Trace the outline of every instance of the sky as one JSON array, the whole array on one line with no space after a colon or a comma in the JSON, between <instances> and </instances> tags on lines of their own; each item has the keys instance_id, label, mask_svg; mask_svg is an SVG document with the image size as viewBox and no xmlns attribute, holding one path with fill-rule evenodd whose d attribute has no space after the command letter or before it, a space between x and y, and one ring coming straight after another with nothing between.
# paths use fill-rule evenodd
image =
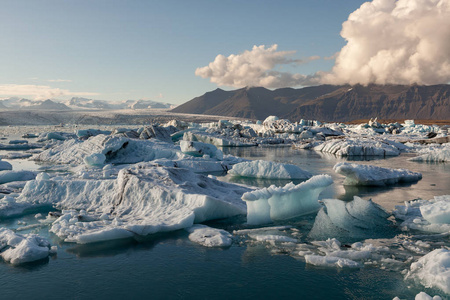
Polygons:
<instances>
[{"instance_id":1,"label":"sky","mask_svg":"<svg viewBox=\"0 0 450 300\"><path fill-rule=\"evenodd\" d=\"M369 2L351 0L279 1L229 0L166 1L134 0L1 0L0 13L0 97L18 96L33 99L84 97L105 100L145 99L180 104L216 88L232 89L245 86L262 86L273 88L288 86L295 87L326 83L418 83L431 84L450 81L450 48L445 41L450 41L449 0L376 0ZM432 30L439 25L440 31Z\"/></svg>"}]
</instances>

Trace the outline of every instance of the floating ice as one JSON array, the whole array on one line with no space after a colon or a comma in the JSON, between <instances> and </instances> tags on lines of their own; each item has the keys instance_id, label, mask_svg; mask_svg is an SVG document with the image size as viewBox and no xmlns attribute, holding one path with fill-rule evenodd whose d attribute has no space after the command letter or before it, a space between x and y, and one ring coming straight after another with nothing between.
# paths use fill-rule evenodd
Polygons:
<instances>
[{"instance_id":1,"label":"floating ice","mask_svg":"<svg viewBox=\"0 0 450 300\"><path fill-rule=\"evenodd\" d=\"M23 171L16 171L6 170L4 171L0 171L0 184L17 181L26 181L34 179L36 177L36 173L31 171L27 171L21 170Z\"/></svg>"},{"instance_id":2,"label":"floating ice","mask_svg":"<svg viewBox=\"0 0 450 300\"><path fill-rule=\"evenodd\" d=\"M104 165L106 160L106 156L102 153L95 153L84 157L84 161L87 165L96 166L102 166Z\"/></svg>"},{"instance_id":3,"label":"floating ice","mask_svg":"<svg viewBox=\"0 0 450 300\"><path fill-rule=\"evenodd\" d=\"M318 196L325 188L333 183L331 176L327 175L319 175L313 177L307 181L296 185L289 183L282 187L277 187L273 185L267 188L245 193L241 198L247 202L247 220L248 224L263 224L272 222L274 220L286 219L315 212L322 206L318 203Z\"/></svg>"},{"instance_id":4,"label":"floating ice","mask_svg":"<svg viewBox=\"0 0 450 300\"><path fill-rule=\"evenodd\" d=\"M450 295L450 251L446 249L436 249L422 257L418 261L411 264L410 269L406 276L407 279L412 279L421 284L427 288L437 288Z\"/></svg>"},{"instance_id":5,"label":"floating ice","mask_svg":"<svg viewBox=\"0 0 450 300\"><path fill-rule=\"evenodd\" d=\"M213 228L203 225L198 224L191 227L185 229L189 232L189 239L194 242L207 247L227 247L231 246L232 242L232 235L228 232L224 230Z\"/></svg>"},{"instance_id":6,"label":"floating ice","mask_svg":"<svg viewBox=\"0 0 450 300\"><path fill-rule=\"evenodd\" d=\"M212 158L217 158L215 159L222 160L223 158L223 152L220 150L215 146L214 145L200 142L190 141L186 141L182 140L184 141L180 141L180 145L181 149L182 152L193 156L201 157L205 155L207 155Z\"/></svg>"},{"instance_id":7,"label":"floating ice","mask_svg":"<svg viewBox=\"0 0 450 300\"><path fill-rule=\"evenodd\" d=\"M396 156L400 154L399 148L386 141L380 141L368 139L362 139L348 138L346 139L333 139L325 142L313 148L314 150L324 152L330 153L334 154L338 156L383 156L381 157L390 156Z\"/></svg>"},{"instance_id":8,"label":"floating ice","mask_svg":"<svg viewBox=\"0 0 450 300\"><path fill-rule=\"evenodd\" d=\"M257 178L278 179L307 179L313 176L308 172L303 170L297 166L290 164L285 164L268 161L258 160L253 161L243 162L234 165L233 168L227 173L237 176Z\"/></svg>"},{"instance_id":9,"label":"floating ice","mask_svg":"<svg viewBox=\"0 0 450 300\"><path fill-rule=\"evenodd\" d=\"M450 160L450 147L447 147L447 150L446 148L442 149L438 149L431 151L428 153L415 157L409 159L410 161L425 162L449 162Z\"/></svg>"},{"instance_id":10,"label":"floating ice","mask_svg":"<svg viewBox=\"0 0 450 300\"><path fill-rule=\"evenodd\" d=\"M333 168L336 173L346 176L344 183L346 185L380 186L391 185L401 182L416 182L422 178L422 173L414 172L404 169L396 169L386 168L370 165L363 165L352 163L347 163L343 162L341 163L337 163Z\"/></svg>"},{"instance_id":11,"label":"floating ice","mask_svg":"<svg viewBox=\"0 0 450 300\"><path fill-rule=\"evenodd\" d=\"M3 161L2 161L0 157L0 171L7 170L12 170L12 166L9 162Z\"/></svg>"},{"instance_id":12,"label":"floating ice","mask_svg":"<svg viewBox=\"0 0 450 300\"><path fill-rule=\"evenodd\" d=\"M351 268L360 268L361 266L360 264L350 259L343 258L337 257L326 256L312 255L305 255L305 257L306 263L311 264L316 266L327 267Z\"/></svg>"},{"instance_id":13,"label":"floating ice","mask_svg":"<svg viewBox=\"0 0 450 300\"><path fill-rule=\"evenodd\" d=\"M405 206L396 206L393 212L396 218L403 220L400 226L404 229L412 229L437 233L444 233L450 231L450 195L445 195L441 196L436 196L430 200L425 200L419 199L405 202Z\"/></svg>"},{"instance_id":14,"label":"floating ice","mask_svg":"<svg viewBox=\"0 0 450 300\"><path fill-rule=\"evenodd\" d=\"M34 261L44 259L56 251L56 247L51 247L50 243L45 239L35 234L20 235L15 233L11 230L4 228L0 228L0 255L5 261L15 265Z\"/></svg>"},{"instance_id":15,"label":"floating ice","mask_svg":"<svg viewBox=\"0 0 450 300\"><path fill-rule=\"evenodd\" d=\"M73 139L66 141L61 145L54 147L34 156L34 160L68 164L69 163L82 164L85 157L95 154L95 155L102 154L106 157L105 163L134 163L144 161L149 161L160 158L167 158L171 159L178 158L182 155L175 146L167 143L156 140L140 140L114 136L96 135L83 142Z\"/></svg>"},{"instance_id":16,"label":"floating ice","mask_svg":"<svg viewBox=\"0 0 450 300\"><path fill-rule=\"evenodd\" d=\"M95 180L64 179L40 180L28 182L15 205L25 203L32 206L52 205L60 209L69 209L55 222L50 230L68 242L87 243L182 229L207 220L225 218L245 213L245 203L240 199L243 193L249 191L248 188L215 180L206 176L196 174L186 169L162 167L153 167L147 164L121 170L116 180L109 179ZM12 204L4 209L14 208Z\"/></svg>"},{"instance_id":17,"label":"floating ice","mask_svg":"<svg viewBox=\"0 0 450 300\"><path fill-rule=\"evenodd\" d=\"M443 299L439 296L433 296L433 297L424 292L421 292L415 296L415 300L441 300ZM398 299L400 300L397 296L394 300L397 298Z\"/></svg>"},{"instance_id":18,"label":"floating ice","mask_svg":"<svg viewBox=\"0 0 450 300\"><path fill-rule=\"evenodd\" d=\"M309 234L310 237L317 239L323 239L331 237L360 238L370 236L374 236L376 231L381 231L386 230L386 226L392 223L388 220L389 214L383 208L369 200L365 200L355 196L352 201L344 201L336 199L326 199L322 200L325 206L319 212L316 217L314 225Z\"/></svg>"},{"instance_id":19,"label":"floating ice","mask_svg":"<svg viewBox=\"0 0 450 300\"><path fill-rule=\"evenodd\" d=\"M210 144L214 145L218 147L232 147L253 146L257 144L253 142L249 142L246 139L239 136L236 137L232 136L222 136L216 133L212 132L206 132L198 131L194 132L190 131L186 131L183 136L183 140L188 141L196 141Z\"/></svg>"}]
</instances>

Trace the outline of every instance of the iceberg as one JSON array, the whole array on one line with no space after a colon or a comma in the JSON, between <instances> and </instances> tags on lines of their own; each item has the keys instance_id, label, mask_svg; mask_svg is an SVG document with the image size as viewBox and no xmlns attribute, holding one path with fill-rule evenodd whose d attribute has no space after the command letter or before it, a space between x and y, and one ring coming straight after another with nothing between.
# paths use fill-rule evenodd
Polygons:
<instances>
[{"instance_id":1,"label":"iceberg","mask_svg":"<svg viewBox=\"0 0 450 300\"><path fill-rule=\"evenodd\" d=\"M336 173L346 176L344 183L344 185L380 186L385 186L403 182L416 182L422 178L422 173L414 172L404 169L396 169L386 168L370 165L364 165L352 163L344 163L337 163L333 168Z\"/></svg>"},{"instance_id":2,"label":"iceberg","mask_svg":"<svg viewBox=\"0 0 450 300\"><path fill-rule=\"evenodd\" d=\"M0 157L0 171L7 170L12 170L12 166L9 162L5 161L2 161Z\"/></svg>"},{"instance_id":3,"label":"iceberg","mask_svg":"<svg viewBox=\"0 0 450 300\"><path fill-rule=\"evenodd\" d=\"M184 229L189 232L189 239L194 242L207 247L227 247L231 246L232 242L232 235L228 232L224 230L220 229L212 228L205 225L197 224L191 227Z\"/></svg>"},{"instance_id":4,"label":"iceberg","mask_svg":"<svg viewBox=\"0 0 450 300\"><path fill-rule=\"evenodd\" d=\"M350 268L360 268L361 266L360 264L353 260L344 258L328 256L312 255L305 255L305 259L307 264L324 267L329 267Z\"/></svg>"},{"instance_id":5,"label":"iceberg","mask_svg":"<svg viewBox=\"0 0 450 300\"><path fill-rule=\"evenodd\" d=\"M88 159L88 164L92 162L99 162L91 155L100 155L104 155L105 159L104 163L135 163L143 161L149 161L160 158L167 158L171 159L178 158L182 155L175 145L155 140L140 140L116 136L107 136L100 134L89 138L85 141L81 141L72 139L66 141L62 144L42 152L33 156L33 160L65 164L83 164L86 157L91 156Z\"/></svg>"},{"instance_id":6,"label":"iceberg","mask_svg":"<svg viewBox=\"0 0 450 300\"><path fill-rule=\"evenodd\" d=\"M30 181L25 186L15 205L11 204L4 209L13 208L17 210L18 205L25 203L30 207L48 206L52 205L56 208L62 210L62 215L53 223L51 231L67 242L86 243L139 236L182 229L208 220L225 218L246 213L245 203L240 199L243 193L251 190L245 187L218 181L203 175L196 174L187 169L180 168L158 167L147 165L138 165L131 168L120 170L117 179L99 179L87 180L71 178L65 179L56 178Z\"/></svg>"},{"instance_id":7,"label":"iceberg","mask_svg":"<svg viewBox=\"0 0 450 300\"><path fill-rule=\"evenodd\" d=\"M303 170L297 166L290 164L285 164L268 161L258 160L254 161L242 162L235 165L232 168L228 173L234 176L249 177L254 178L277 179L307 179L313 176L308 172Z\"/></svg>"},{"instance_id":8,"label":"iceberg","mask_svg":"<svg viewBox=\"0 0 450 300\"><path fill-rule=\"evenodd\" d=\"M291 182L282 187L277 187L273 185L267 188L245 193L242 198L247 204L247 223L255 225L269 223L275 220L281 220L290 218L315 212L319 210L321 206L318 201L319 194L327 187L333 183L331 176L327 175L317 175L305 182L295 185Z\"/></svg>"},{"instance_id":9,"label":"iceberg","mask_svg":"<svg viewBox=\"0 0 450 300\"><path fill-rule=\"evenodd\" d=\"M388 219L390 215L380 206L370 200L365 200L359 197L355 196L352 201L344 201L336 199L326 199L322 200L325 206L319 212L316 217L313 227L308 235L315 239L325 239L331 237L358 238L362 238L370 236L375 236L376 231L381 231L386 230L391 223Z\"/></svg>"},{"instance_id":10,"label":"iceberg","mask_svg":"<svg viewBox=\"0 0 450 300\"><path fill-rule=\"evenodd\" d=\"M182 140L181 142L180 140L180 147L182 152L186 154L198 157L203 157L201 156L207 155L212 158L217 158L215 159L222 160L223 158L223 152L220 150L215 146L214 145L200 142Z\"/></svg>"},{"instance_id":11,"label":"iceberg","mask_svg":"<svg viewBox=\"0 0 450 300\"><path fill-rule=\"evenodd\" d=\"M383 157L388 156L398 156L400 153L400 149L391 143L384 141L380 141L369 139L364 139L348 138L346 139L335 139L329 140L313 148L316 151L330 153L334 154L338 156L379 156Z\"/></svg>"},{"instance_id":12,"label":"iceberg","mask_svg":"<svg viewBox=\"0 0 450 300\"><path fill-rule=\"evenodd\" d=\"M396 206L393 212L396 218L403 220L400 226L405 230L412 229L436 233L445 233L450 231L450 195L445 195L441 196L436 196L430 200L426 200L418 199L405 202L405 206Z\"/></svg>"},{"instance_id":13,"label":"iceberg","mask_svg":"<svg viewBox=\"0 0 450 300\"><path fill-rule=\"evenodd\" d=\"M32 180L36 177L36 173L31 171L27 171L21 170L22 171L3 170L5 171L0 171L0 184L17 181L25 181Z\"/></svg>"},{"instance_id":14,"label":"iceberg","mask_svg":"<svg viewBox=\"0 0 450 300\"><path fill-rule=\"evenodd\" d=\"M427 288L437 288L450 295L450 251L442 248L443 249L436 249L422 257L418 261L411 264L410 269L406 275L406 279L411 279L421 284Z\"/></svg>"},{"instance_id":15,"label":"iceberg","mask_svg":"<svg viewBox=\"0 0 450 300\"><path fill-rule=\"evenodd\" d=\"M438 149L431 151L428 153L415 157L409 159L410 161L423 162L449 162L450 160L450 147L446 147L449 149L443 148L445 149Z\"/></svg>"},{"instance_id":16,"label":"iceberg","mask_svg":"<svg viewBox=\"0 0 450 300\"><path fill-rule=\"evenodd\" d=\"M11 230L4 228L0 228L0 255L5 261L15 265L26 263L43 259L56 252L56 247L51 247L49 241L35 234L18 235Z\"/></svg>"}]
</instances>

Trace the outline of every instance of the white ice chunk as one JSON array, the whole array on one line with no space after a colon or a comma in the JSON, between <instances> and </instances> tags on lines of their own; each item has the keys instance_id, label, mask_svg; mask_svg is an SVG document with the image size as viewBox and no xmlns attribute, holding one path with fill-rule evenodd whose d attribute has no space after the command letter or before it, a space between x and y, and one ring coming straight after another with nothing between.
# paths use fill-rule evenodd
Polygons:
<instances>
[{"instance_id":1,"label":"white ice chunk","mask_svg":"<svg viewBox=\"0 0 450 300\"><path fill-rule=\"evenodd\" d=\"M7 170L5 171L0 171L0 184L17 181L25 181L32 180L36 177L36 173L31 171L23 171L25 170L17 171L11 171Z\"/></svg>"},{"instance_id":2,"label":"white ice chunk","mask_svg":"<svg viewBox=\"0 0 450 300\"><path fill-rule=\"evenodd\" d=\"M322 200L325 206L318 214L313 227L309 234L310 237L317 238L326 238L332 236L340 236L356 238L374 234L374 230L381 230L391 223L388 220L389 214L383 208L369 200L365 200L359 197L355 196L352 201L344 201L336 199L328 199Z\"/></svg>"},{"instance_id":3,"label":"white ice chunk","mask_svg":"<svg viewBox=\"0 0 450 300\"><path fill-rule=\"evenodd\" d=\"M273 185L267 188L245 193L241 198L247 202L247 220L248 224L260 224L269 223L275 220L281 220L290 218L315 212L322 206L318 203L318 196L325 188L333 183L331 176L327 175L319 175L313 177L307 181L296 185L289 183L282 187L277 187Z\"/></svg>"},{"instance_id":4,"label":"white ice chunk","mask_svg":"<svg viewBox=\"0 0 450 300\"><path fill-rule=\"evenodd\" d=\"M337 257L328 256L312 255L305 255L305 257L306 263L311 264L316 266L327 267L351 268L360 268L361 266L359 263L350 259Z\"/></svg>"},{"instance_id":5,"label":"white ice chunk","mask_svg":"<svg viewBox=\"0 0 450 300\"><path fill-rule=\"evenodd\" d=\"M65 180L44 180L28 182L18 200L18 204L24 203L38 205L52 205L60 209L72 209L63 214L53 225L51 231L69 242L84 243L171 231L192 226L194 222L199 223L207 220L225 218L245 213L245 203L240 199L243 193L251 190L241 186L223 182L180 168L157 167L143 164L129 169L122 169L119 173L117 179L82 180L70 178ZM102 217L106 213L110 214L111 220ZM74 210L86 210L89 213L78 213Z\"/></svg>"},{"instance_id":6,"label":"white ice chunk","mask_svg":"<svg viewBox=\"0 0 450 300\"><path fill-rule=\"evenodd\" d=\"M181 151L184 153L194 156L201 157L204 155L208 155L212 158L217 158L215 159L222 160L223 158L223 152L220 150L215 146L214 145L200 142L191 141L187 141L181 140L180 143Z\"/></svg>"},{"instance_id":7,"label":"white ice chunk","mask_svg":"<svg viewBox=\"0 0 450 300\"><path fill-rule=\"evenodd\" d=\"M213 228L203 225L198 224L191 227L185 229L189 232L189 239L194 242L207 247L229 247L232 243L232 235L228 232L224 230Z\"/></svg>"},{"instance_id":8,"label":"white ice chunk","mask_svg":"<svg viewBox=\"0 0 450 300\"><path fill-rule=\"evenodd\" d=\"M106 156L102 153L95 153L84 157L84 160L85 164L92 166L103 166L106 160Z\"/></svg>"},{"instance_id":9,"label":"white ice chunk","mask_svg":"<svg viewBox=\"0 0 450 300\"><path fill-rule=\"evenodd\" d=\"M325 142L313 148L314 150L324 152L330 153L334 154L338 156L383 156L381 157L390 156L396 156L400 154L400 151L397 147L386 141L380 141L368 139L363 139L361 138L357 139L353 138L353 139L348 138L346 139L333 139Z\"/></svg>"},{"instance_id":10,"label":"white ice chunk","mask_svg":"<svg viewBox=\"0 0 450 300\"><path fill-rule=\"evenodd\" d=\"M415 296L415 300L442 300L442 298L441 297L436 295L437 296L433 296L433 297L424 292L421 292Z\"/></svg>"},{"instance_id":11,"label":"white ice chunk","mask_svg":"<svg viewBox=\"0 0 450 300\"><path fill-rule=\"evenodd\" d=\"M425 162L449 162L450 160L450 149L444 149L438 149L431 151L428 153L415 157L409 159L410 161Z\"/></svg>"},{"instance_id":12,"label":"white ice chunk","mask_svg":"<svg viewBox=\"0 0 450 300\"><path fill-rule=\"evenodd\" d=\"M15 265L35 261L48 257L53 251L51 248L50 243L45 239L35 234L20 235L15 233L11 230L4 228L0 228L0 255L5 261Z\"/></svg>"},{"instance_id":13,"label":"white ice chunk","mask_svg":"<svg viewBox=\"0 0 450 300\"><path fill-rule=\"evenodd\" d=\"M278 179L307 179L313 176L308 172L303 170L299 167L295 165L278 163L270 161L258 160L253 161L243 162L234 165L233 168L227 173L237 176L257 178Z\"/></svg>"},{"instance_id":14,"label":"white ice chunk","mask_svg":"<svg viewBox=\"0 0 450 300\"><path fill-rule=\"evenodd\" d=\"M346 185L380 186L391 185L401 182L416 182L422 178L422 173L414 172L404 169L396 169L386 168L370 165L364 165L352 163L341 162L336 164L333 168L336 173L346 176L344 183Z\"/></svg>"},{"instance_id":15,"label":"white ice chunk","mask_svg":"<svg viewBox=\"0 0 450 300\"><path fill-rule=\"evenodd\" d=\"M103 154L106 158L105 163L135 163L143 161L149 161L161 158L175 159L184 156L174 145L156 140L141 140L115 136L106 136L101 134L94 136L83 142L73 139L65 141L62 145L46 150L39 154L37 154L32 158L35 160L66 164L70 163L83 164L85 158L93 154Z\"/></svg>"},{"instance_id":16,"label":"white ice chunk","mask_svg":"<svg viewBox=\"0 0 450 300\"><path fill-rule=\"evenodd\" d=\"M412 263L409 271L406 276L406 277L414 280L427 288L437 288L450 295L450 251L446 249L437 249L420 258L417 262Z\"/></svg>"},{"instance_id":17,"label":"white ice chunk","mask_svg":"<svg viewBox=\"0 0 450 300\"><path fill-rule=\"evenodd\" d=\"M450 195L444 195L442 196L436 196L430 200L424 200L420 199L407 202L406 201L404 206L397 206L393 213L396 217L405 221L400 225L405 229L412 229L438 233L450 232Z\"/></svg>"}]
</instances>

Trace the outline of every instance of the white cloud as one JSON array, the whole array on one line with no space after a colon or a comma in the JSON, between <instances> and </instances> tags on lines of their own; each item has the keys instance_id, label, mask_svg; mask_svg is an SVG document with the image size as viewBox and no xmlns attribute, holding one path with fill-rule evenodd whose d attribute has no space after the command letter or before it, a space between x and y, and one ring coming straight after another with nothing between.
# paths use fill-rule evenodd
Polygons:
<instances>
[{"instance_id":1,"label":"white cloud","mask_svg":"<svg viewBox=\"0 0 450 300\"><path fill-rule=\"evenodd\" d=\"M72 92L68 90L56 88L53 88L49 86L39 85L30 85L8 84L0 84L0 95L9 97L10 96L15 96L30 97L30 96L36 100L40 100L58 97L65 96L93 96L98 95L98 93L86 92Z\"/></svg>"},{"instance_id":2,"label":"white cloud","mask_svg":"<svg viewBox=\"0 0 450 300\"><path fill-rule=\"evenodd\" d=\"M358 83L363 84L373 83L382 84L437 84L450 82L450 0L375 0L363 4L359 9L352 13L344 24L340 35L347 40L347 44L342 48L336 59L336 63L331 72L322 77L322 83L342 84L347 83L354 84Z\"/></svg>"},{"instance_id":3,"label":"white cloud","mask_svg":"<svg viewBox=\"0 0 450 300\"><path fill-rule=\"evenodd\" d=\"M219 55L207 66L196 69L195 74L220 85L237 87L250 86L261 86L272 88L301 86L325 83L330 84L367 84L371 83L382 84L430 84L450 83L450 0L374 0L363 4L360 8L353 12L343 24L341 36L348 42L340 51L329 57L323 57L324 60L336 60L331 72L320 71L312 75L295 74L276 71L275 66L302 63L321 58L315 55L303 60L289 59L296 51L277 51L277 44L267 48L255 45L251 51L229 56Z\"/></svg>"},{"instance_id":4,"label":"white cloud","mask_svg":"<svg viewBox=\"0 0 450 300\"><path fill-rule=\"evenodd\" d=\"M279 65L300 64L312 60L318 59L319 57L313 56L305 60L295 59L290 58L296 51L277 51L278 46L275 44L267 48L263 45L259 46L254 46L251 51L247 50L240 54L232 54L227 57L223 55L219 55L207 66L196 69L195 74L203 78L209 78L211 82L217 83L220 86L244 87L245 86L262 86L270 88L276 88L309 84L314 83L314 78L300 74L276 71L275 67Z\"/></svg>"},{"instance_id":5,"label":"white cloud","mask_svg":"<svg viewBox=\"0 0 450 300\"><path fill-rule=\"evenodd\" d=\"M64 79L50 79L46 81L50 82L72 82L72 80Z\"/></svg>"}]
</instances>

